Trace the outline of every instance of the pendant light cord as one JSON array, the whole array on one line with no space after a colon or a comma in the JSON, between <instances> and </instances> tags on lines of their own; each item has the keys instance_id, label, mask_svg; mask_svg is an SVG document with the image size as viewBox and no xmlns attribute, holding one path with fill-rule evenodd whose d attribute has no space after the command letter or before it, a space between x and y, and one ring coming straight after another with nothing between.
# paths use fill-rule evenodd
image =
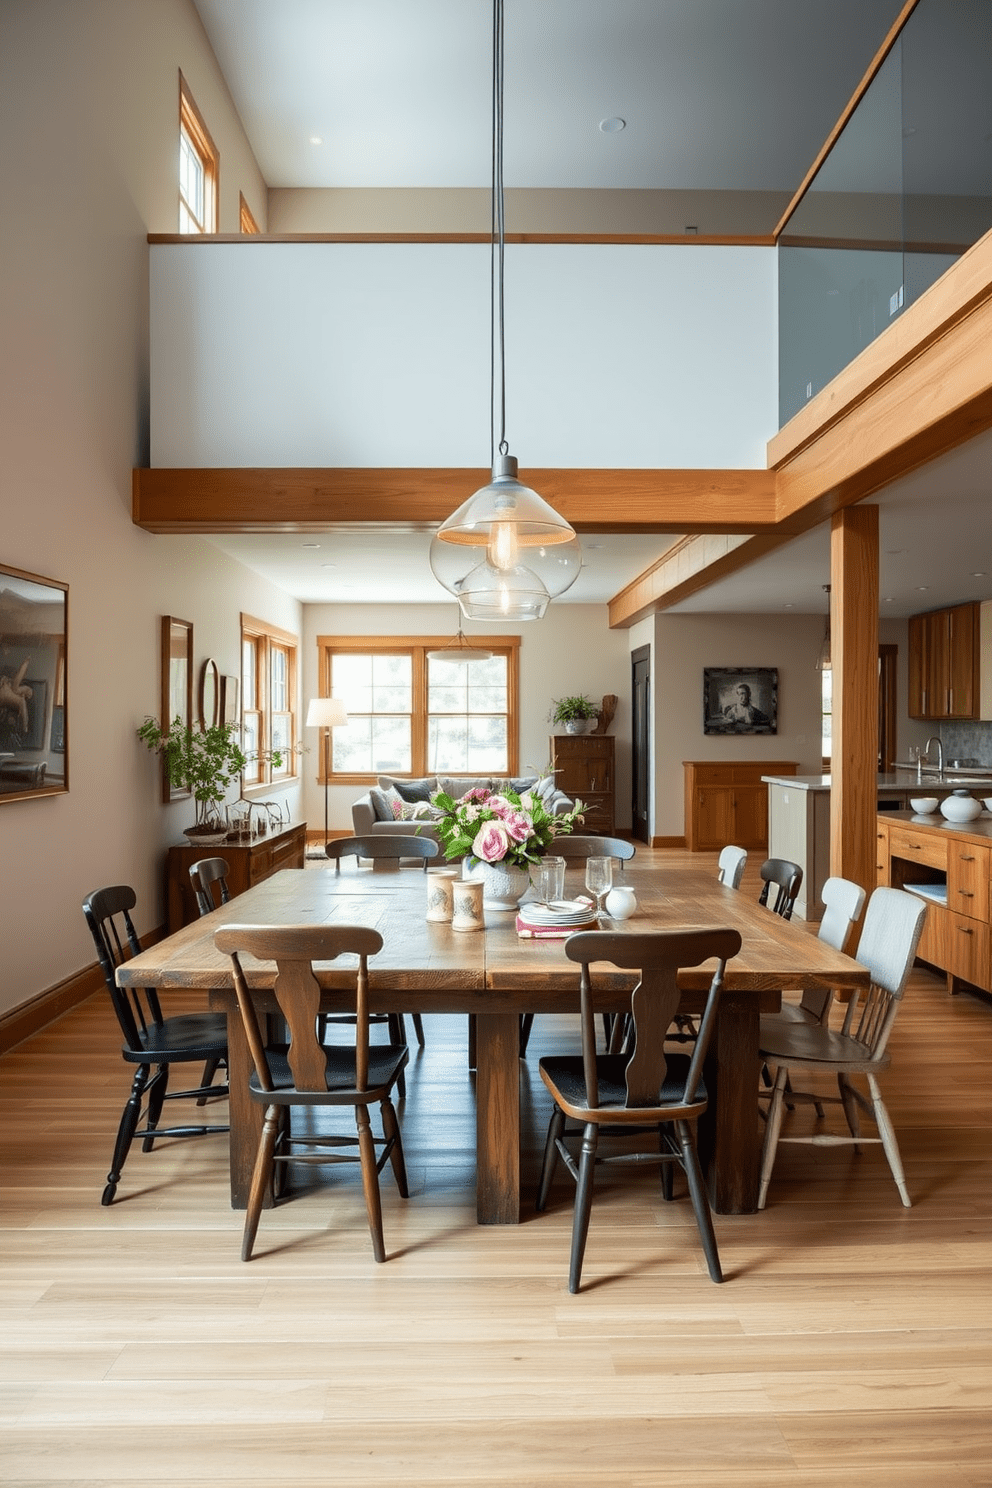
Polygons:
<instances>
[{"instance_id":1,"label":"pendant light cord","mask_svg":"<svg viewBox=\"0 0 992 1488\"><path fill-rule=\"evenodd\" d=\"M504 310L504 258L505 232L503 162L504 29L503 0L493 0L493 89L492 112L493 140L491 219L491 467L495 468L497 448L502 455L509 451L505 435L505 333Z\"/></svg>"}]
</instances>

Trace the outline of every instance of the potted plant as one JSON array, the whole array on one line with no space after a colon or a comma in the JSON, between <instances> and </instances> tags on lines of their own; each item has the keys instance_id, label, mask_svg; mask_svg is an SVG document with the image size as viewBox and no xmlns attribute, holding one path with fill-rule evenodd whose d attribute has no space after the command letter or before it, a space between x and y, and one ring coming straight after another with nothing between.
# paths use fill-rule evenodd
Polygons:
<instances>
[{"instance_id":1,"label":"potted plant","mask_svg":"<svg viewBox=\"0 0 992 1488\"><path fill-rule=\"evenodd\" d=\"M552 707L548 717L553 724L564 724L566 733L575 734L586 733L588 722L597 719L599 710L587 695L575 695L552 701Z\"/></svg>"},{"instance_id":2,"label":"potted plant","mask_svg":"<svg viewBox=\"0 0 992 1488\"><path fill-rule=\"evenodd\" d=\"M222 723L205 729L187 727L178 715L167 733L156 719L148 717L136 733L148 749L163 756L171 785L191 792L196 804L195 825L184 830L184 835L195 844L218 840L227 835L227 823L220 809L230 786L238 781L250 758L240 747L235 723ZM281 757L273 753L273 763L281 765Z\"/></svg>"}]
</instances>

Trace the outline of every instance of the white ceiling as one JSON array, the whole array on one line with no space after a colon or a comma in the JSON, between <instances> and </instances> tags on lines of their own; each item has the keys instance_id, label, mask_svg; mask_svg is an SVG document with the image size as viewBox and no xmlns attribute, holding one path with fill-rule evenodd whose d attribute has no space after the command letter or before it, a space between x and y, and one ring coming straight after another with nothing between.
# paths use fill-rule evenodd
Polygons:
<instances>
[{"instance_id":1,"label":"white ceiling","mask_svg":"<svg viewBox=\"0 0 992 1488\"><path fill-rule=\"evenodd\" d=\"M899 11L903 0L662 0L506 0L505 177L507 187L795 191ZM489 187L491 166L491 2L485 0L195 0L268 186L273 187ZM992 530L987 505L992 478L992 436L984 436L880 494L882 615L901 616L961 599L992 594ZM429 534L364 529L307 536L288 534L211 538L220 547L305 602L435 602L445 597L426 564ZM678 611L822 611L829 568L828 530L822 528L674 608ZM674 539L583 536L584 571L563 602L603 602L657 558ZM603 134L597 126L607 117L624 118L627 128Z\"/></svg>"}]
</instances>

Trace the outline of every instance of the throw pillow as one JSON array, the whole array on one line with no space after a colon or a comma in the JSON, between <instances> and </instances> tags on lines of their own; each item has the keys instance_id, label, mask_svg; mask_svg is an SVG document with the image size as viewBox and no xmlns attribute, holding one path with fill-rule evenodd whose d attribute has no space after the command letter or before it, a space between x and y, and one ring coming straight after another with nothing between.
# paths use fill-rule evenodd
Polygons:
<instances>
[{"instance_id":1,"label":"throw pillow","mask_svg":"<svg viewBox=\"0 0 992 1488\"><path fill-rule=\"evenodd\" d=\"M429 802L423 801L412 803L404 803L400 819L405 821L412 820L435 820L440 814Z\"/></svg>"},{"instance_id":2,"label":"throw pillow","mask_svg":"<svg viewBox=\"0 0 992 1488\"><path fill-rule=\"evenodd\" d=\"M369 792L377 821L391 821L400 819L400 814L405 804L397 791L392 788L385 790L372 787Z\"/></svg>"},{"instance_id":3,"label":"throw pillow","mask_svg":"<svg viewBox=\"0 0 992 1488\"><path fill-rule=\"evenodd\" d=\"M384 791L392 789L396 791L404 801L408 803L425 802L429 801L430 796L437 787L436 779L432 777L413 780L403 780L385 776L378 776L378 787Z\"/></svg>"}]
</instances>

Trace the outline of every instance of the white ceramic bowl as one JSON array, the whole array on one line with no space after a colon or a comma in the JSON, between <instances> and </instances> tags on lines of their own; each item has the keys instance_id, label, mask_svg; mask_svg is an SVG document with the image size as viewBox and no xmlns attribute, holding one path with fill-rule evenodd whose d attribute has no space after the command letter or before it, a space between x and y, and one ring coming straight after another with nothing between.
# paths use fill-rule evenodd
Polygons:
<instances>
[{"instance_id":1,"label":"white ceramic bowl","mask_svg":"<svg viewBox=\"0 0 992 1488\"><path fill-rule=\"evenodd\" d=\"M941 814L949 821L963 823L972 820L981 814L982 808L982 803L972 797L956 796L952 795L945 798L940 805Z\"/></svg>"},{"instance_id":2,"label":"white ceramic bowl","mask_svg":"<svg viewBox=\"0 0 992 1488\"><path fill-rule=\"evenodd\" d=\"M988 797L990 798L985 798L983 803L986 811L992 813L992 797Z\"/></svg>"},{"instance_id":3,"label":"white ceramic bowl","mask_svg":"<svg viewBox=\"0 0 992 1488\"><path fill-rule=\"evenodd\" d=\"M918 798L910 798L910 805L913 811L918 814L931 814L936 812L938 808L939 802L938 798L930 797L920 797Z\"/></svg>"}]
</instances>

